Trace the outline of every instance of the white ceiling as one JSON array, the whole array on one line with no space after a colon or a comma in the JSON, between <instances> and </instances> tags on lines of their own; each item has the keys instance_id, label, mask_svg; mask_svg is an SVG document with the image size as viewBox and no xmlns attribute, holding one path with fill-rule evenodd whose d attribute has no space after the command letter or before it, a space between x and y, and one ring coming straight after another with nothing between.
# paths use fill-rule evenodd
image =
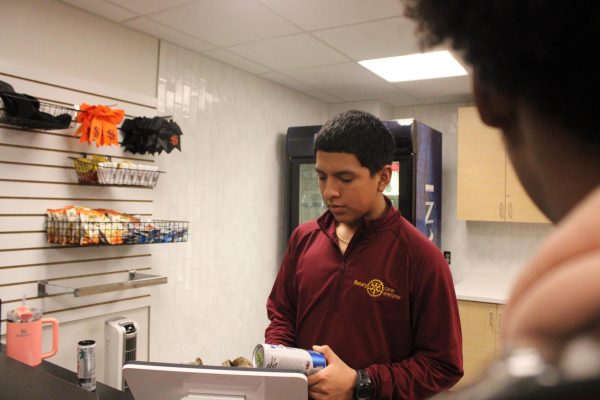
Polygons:
<instances>
[{"instance_id":1,"label":"white ceiling","mask_svg":"<svg viewBox=\"0 0 600 400\"><path fill-rule=\"evenodd\" d=\"M381 101L391 106L399 106L471 100L469 76L396 83L389 83L356 63L360 60L403 55L418 52L413 23L404 16L400 0L111 0L62 0L67 3L129 27L171 42L330 103L354 101Z\"/></svg>"}]
</instances>

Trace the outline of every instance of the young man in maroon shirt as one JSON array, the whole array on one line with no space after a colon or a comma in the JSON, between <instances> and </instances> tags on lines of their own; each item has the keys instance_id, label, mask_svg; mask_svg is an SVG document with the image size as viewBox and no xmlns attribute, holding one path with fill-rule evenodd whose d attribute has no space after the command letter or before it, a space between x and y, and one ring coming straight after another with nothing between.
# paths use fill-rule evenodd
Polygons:
<instances>
[{"instance_id":1,"label":"young man in maroon shirt","mask_svg":"<svg viewBox=\"0 0 600 400\"><path fill-rule=\"evenodd\" d=\"M317 135L314 146L319 187L328 209L320 218L301 225L293 232L267 304L268 316L271 322L266 330L265 341L269 343L316 350L324 353L328 366L308 378L309 394L312 399L422 399L451 387L462 377L462 350L460 324L454 288L448 266L440 251L399 213L383 193L391 178L391 165L394 149L394 139L382 122L372 115L358 111L349 111L336 116L325 124Z\"/></svg>"}]
</instances>

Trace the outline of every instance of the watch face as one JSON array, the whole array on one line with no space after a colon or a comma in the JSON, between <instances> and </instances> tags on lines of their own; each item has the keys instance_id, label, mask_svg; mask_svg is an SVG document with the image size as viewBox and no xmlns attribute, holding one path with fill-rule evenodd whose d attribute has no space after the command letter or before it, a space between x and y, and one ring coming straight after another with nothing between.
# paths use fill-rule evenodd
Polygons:
<instances>
[{"instance_id":1,"label":"watch face","mask_svg":"<svg viewBox=\"0 0 600 400\"><path fill-rule=\"evenodd\" d=\"M357 390L357 398L361 400L365 399L369 399L370 389L368 384L360 384Z\"/></svg>"}]
</instances>

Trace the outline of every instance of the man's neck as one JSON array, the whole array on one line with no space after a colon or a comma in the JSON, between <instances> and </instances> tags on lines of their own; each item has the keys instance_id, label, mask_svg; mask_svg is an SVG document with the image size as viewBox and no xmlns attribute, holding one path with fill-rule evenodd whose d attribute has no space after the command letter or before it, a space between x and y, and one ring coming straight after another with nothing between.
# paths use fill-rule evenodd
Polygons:
<instances>
[{"instance_id":1,"label":"man's neck","mask_svg":"<svg viewBox=\"0 0 600 400\"><path fill-rule=\"evenodd\" d=\"M387 209L387 203L383 195L384 194L378 194L373 210L372 210L364 216L369 219L377 219L383 216Z\"/></svg>"}]
</instances>

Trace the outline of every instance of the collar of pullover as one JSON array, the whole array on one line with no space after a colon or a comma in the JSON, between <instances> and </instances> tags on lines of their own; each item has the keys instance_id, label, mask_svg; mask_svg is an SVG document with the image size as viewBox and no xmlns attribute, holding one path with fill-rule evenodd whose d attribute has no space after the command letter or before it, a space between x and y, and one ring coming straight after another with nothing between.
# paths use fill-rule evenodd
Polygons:
<instances>
[{"instance_id":1,"label":"collar of pullover","mask_svg":"<svg viewBox=\"0 0 600 400\"><path fill-rule=\"evenodd\" d=\"M353 237L357 238L367 233L373 233L383 228L392 222L394 214L397 212L394 208L390 200L385 196L384 197L386 204L386 209L383 214L383 215L378 218L374 219L362 217L359 222ZM317 221L322 231L333 240L335 236L336 221L332 213L328 209L323 215L319 217Z\"/></svg>"}]
</instances>

